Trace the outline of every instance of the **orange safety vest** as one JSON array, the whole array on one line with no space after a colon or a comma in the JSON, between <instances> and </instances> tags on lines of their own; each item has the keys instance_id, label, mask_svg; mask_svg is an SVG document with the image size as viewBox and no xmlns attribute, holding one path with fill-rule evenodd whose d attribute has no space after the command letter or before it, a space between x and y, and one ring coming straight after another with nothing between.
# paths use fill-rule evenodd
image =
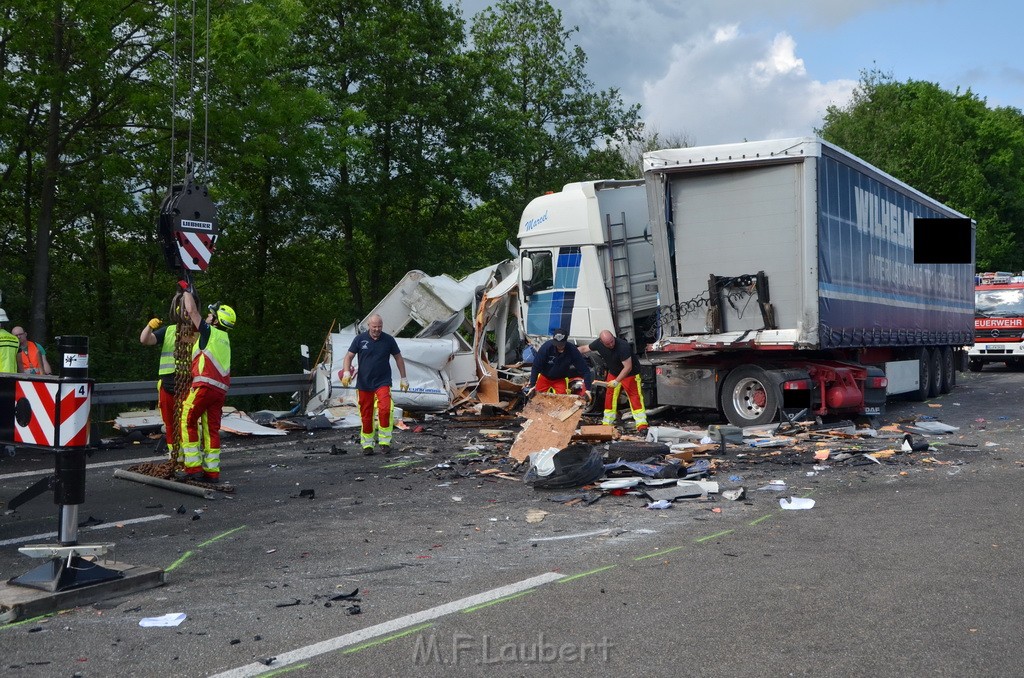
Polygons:
<instances>
[{"instance_id":1,"label":"orange safety vest","mask_svg":"<svg viewBox=\"0 0 1024 678\"><path fill-rule=\"evenodd\" d=\"M18 353L19 365L21 372L32 374L43 374L44 372L42 364L41 355L38 345L32 341L27 341L25 349L19 349Z\"/></svg>"}]
</instances>

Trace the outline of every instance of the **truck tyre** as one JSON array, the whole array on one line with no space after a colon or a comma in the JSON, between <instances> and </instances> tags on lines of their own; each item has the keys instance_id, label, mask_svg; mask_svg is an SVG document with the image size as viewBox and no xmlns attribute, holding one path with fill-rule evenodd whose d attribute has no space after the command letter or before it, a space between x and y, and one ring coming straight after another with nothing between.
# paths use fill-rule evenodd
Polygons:
<instances>
[{"instance_id":1,"label":"truck tyre","mask_svg":"<svg viewBox=\"0 0 1024 678\"><path fill-rule=\"evenodd\" d=\"M954 360L954 354L951 347L945 346L939 349L940 353L941 375L941 386L940 393L945 394L951 393L955 385L956 377L956 372Z\"/></svg>"},{"instance_id":2,"label":"truck tyre","mask_svg":"<svg viewBox=\"0 0 1024 678\"><path fill-rule=\"evenodd\" d=\"M922 347L917 351L917 358L919 365L919 384L918 389L910 393L911 399L918 401L925 401L929 396L929 389L932 381L931 374L932 361L931 358L931 352L928 348Z\"/></svg>"},{"instance_id":3,"label":"truck tyre","mask_svg":"<svg viewBox=\"0 0 1024 678\"><path fill-rule=\"evenodd\" d=\"M775 420L781 399L777 385L763 368L749 365L744 365L731 371L724 380L720 395L720 402L723 413L730 424L741 427L765 424Z\"/></svg>"},{"instance_id":4,"label":"truck tyre","mask_svg":"<svg viewBox=\"0 0 1024 678\"><path fill-rule=\"evenodd\" d=\"M942 364L941 347L933 347L929 349L930 357L930 378L928 394L928 398L933 398L938 396L944 392L943 368Z\"/></svg>"},{"instance_id":5,"label":"truck tyre","mask_svg":"<svg viewBox=\"0 0 1024 678\"><path fill-rule=\"evenodd\" d=\"M968 362L968 367L969 371L974 372L978 372L982 371L983 364L981 360L974 358L970 358Z\"/></svg>"}]
</instances>

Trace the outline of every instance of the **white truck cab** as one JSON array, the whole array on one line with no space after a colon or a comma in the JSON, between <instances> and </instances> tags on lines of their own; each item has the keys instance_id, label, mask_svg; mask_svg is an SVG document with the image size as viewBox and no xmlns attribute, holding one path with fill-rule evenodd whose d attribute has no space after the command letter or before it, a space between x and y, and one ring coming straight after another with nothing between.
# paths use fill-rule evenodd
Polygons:
<instances>
[{"instance_id":1,"label":"white truck cab","mask_svg":"<svg viewBox=\"0 0 1024 678\"><path fill-rule=\"evenodd\" d=\"M658 305L653 246L649 233L646 191L643 180L622 181L592 181L566 184L560 192L546 194L531 201L524 211L519 225L520 279L523 319L528 337L548 337L558 327L568 329L572 341L589 342L606 328L642 349L652 338L642 336L650 326Z\"/></svg>"}]
</instances>

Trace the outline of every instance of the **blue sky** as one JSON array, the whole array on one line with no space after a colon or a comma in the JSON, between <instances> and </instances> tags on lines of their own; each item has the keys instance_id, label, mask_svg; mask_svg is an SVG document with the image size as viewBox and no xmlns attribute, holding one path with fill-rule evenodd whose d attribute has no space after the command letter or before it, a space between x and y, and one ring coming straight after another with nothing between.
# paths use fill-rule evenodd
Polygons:
<instances>
[{"instance_id":1,"label":"blue sky","mask_svg":"<svg viewBox=\"0 0 1024 678\"><path fill-rule=\"evenodd\" d=\"M641 103L644 120L665 139L686 140L691 146L812 134L829 104L845 105L863 70L876 68L902 81L909 79L935 82L949 91L970 89L992 107L1009 106L1024 110L1024 2L1017 0L638 0L552 0L551 5L562 12L564 26L580 28L574 39L588 54L590 77L598 88L618 87L626 103ZM460 0L466 20L492 3L484 0Z\"/></svg>"}]
</instances>

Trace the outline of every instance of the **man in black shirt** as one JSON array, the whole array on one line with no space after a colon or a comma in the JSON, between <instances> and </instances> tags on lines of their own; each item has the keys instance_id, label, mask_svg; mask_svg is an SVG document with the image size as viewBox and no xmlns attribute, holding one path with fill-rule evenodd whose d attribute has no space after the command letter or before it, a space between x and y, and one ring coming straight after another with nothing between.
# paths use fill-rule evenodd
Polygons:
<instances>
[{"instance_id":1,"label":"man in black shirt","mask_svg":"<svg viewBox=\"0 0 1024 678\"><path fill-rule=\"evenodd\" d=\"M575 344L569 343L566 330L559 328L554 331L552 339L544 343L537 352L532 367L528 393L538 390L566 395L570 377L578 375L583 377L585 389L581 395L589 402L589 390L592 384L592 373L588 364Z\"/></svg>"},{"instance_id":2,"label":"man in black shirt","mask_svg":"<svg viewBox=\"0 0 1024 678\"><path fill-rule=\"evenodd\" d=\"M642 395L638 361L628 342L616 337L607 329L600 333L599 338L587 346L580 348L580 352L585 354L591 351L597 351L607 367L607 382L603 421L604 425L614 426L617 415L617 403L620 389L626 392L638 434L645 433L648 428L645 406Z\"/></svg>"}]
</instances>

